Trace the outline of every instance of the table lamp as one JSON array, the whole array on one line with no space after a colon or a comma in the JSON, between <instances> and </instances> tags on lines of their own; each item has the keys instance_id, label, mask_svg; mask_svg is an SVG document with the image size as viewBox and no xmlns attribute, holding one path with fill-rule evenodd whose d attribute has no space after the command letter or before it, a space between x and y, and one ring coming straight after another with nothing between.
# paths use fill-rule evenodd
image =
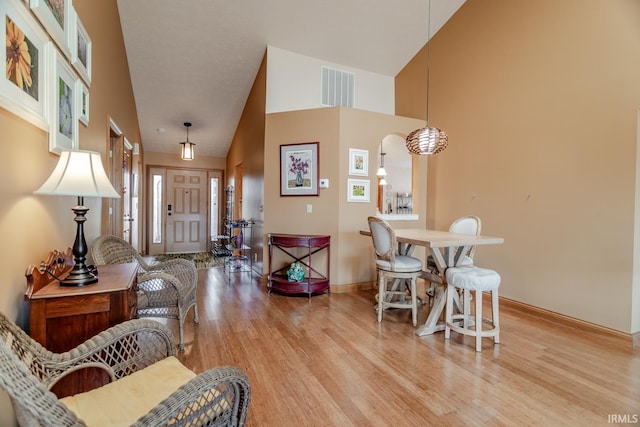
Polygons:
<instances>
[{"instance_id":1,"label":"table lamp","mask_svg":"<svg viewBox=\"0 0 640 427\"><path fill-rule=\"evenodd\" d=\"M96 283L99 279L85 264L88 249L84 235L83 224L86 220L85 214L89 209L84 205L84 197L98 197L121 198L110 182L103 167L100 154L96 152L78 150L68 151L62 150L59 161L51 175L39 189L34 194L65 196L77 196L78 205L71 209L76 215L74 219L77 224L76 236L72 251L74 258L74 265L68 276L59 282L63 286L82 286Z\"/></svg>"}]
</instances>

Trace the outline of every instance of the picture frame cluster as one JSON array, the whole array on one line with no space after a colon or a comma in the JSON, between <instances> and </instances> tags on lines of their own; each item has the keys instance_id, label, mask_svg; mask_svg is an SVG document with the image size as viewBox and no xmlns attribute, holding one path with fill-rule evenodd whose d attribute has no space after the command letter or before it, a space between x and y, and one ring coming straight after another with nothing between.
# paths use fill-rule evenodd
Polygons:
<instances>
[{"instance_id":1,"label":"picture frame cluster","mask_svg":"<svg viewBox=\"0 0 640 427\"><path fill-rule=\"evenodd\" d=\"M91 67L92 45L91 39L74 8L71 0L3 0L0 4L0 32L7 49L0 51L0 58L5 64L6 74L0 81L0 106L44 130L49 131L49 151L58 155L62 149L79 149L78 124L89 125L89 88L91 84Z\"/></svg>"},{"instance_id":2,"label":"picture frame cluster","mask_svg":"<svg viewBox=\"0 0 640 427\"><path fill-rule=\"evenodd\" d=\"M366 179L355 179L349 178L347 181L347 202L370 202L370 180ZM358 176L368 176L369 160L369 151L361 149L349 148L349 175Z\"/></svg>"}]
</instances>

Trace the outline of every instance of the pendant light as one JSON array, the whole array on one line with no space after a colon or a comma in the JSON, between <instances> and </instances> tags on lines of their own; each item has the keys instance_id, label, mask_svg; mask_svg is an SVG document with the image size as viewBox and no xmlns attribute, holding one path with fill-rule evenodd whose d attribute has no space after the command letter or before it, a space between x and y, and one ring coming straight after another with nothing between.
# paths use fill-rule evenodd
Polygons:
<instances>
[{"instance_id":1,"label":"pendant light","mask_svg":"<svg viewBox=\"0 0 640 427\"><path fill-rule=\"evenodd\" d=\"M186 141L180 143L182 147L181 152L181 160L194 160L194 146L197 144L190 142L188 137L189 133L189 128L193 125L189 122L185 122L184 125L187 129L187 137Z\"/></svg>"},{"instance_id":2,"label":"pendant light","mask_svg":"<svg viewBox=\"0 0 640 427\"><path fill-rule=\"evenodd\" d=\"M376 175L379 179L378 185L383 186L387 185L386 179L385 178L387 174L385 169L384 166L384 157L386 154L383 150L383 144L381 140L380 147L380 166L376 174Z\"/></svg>"},{"instance_id":3,"label":"pendant light","mask_svg":"<svg viewBox=\"0 0 640 427\"><path fill-rule=\"evenodd\" d=\"M429 13L427 30L427 64L426 97L426 127L418 129L410 133L406 139L406 146L410 153L421 155L433 155L442 151L447 147L448 141L448 136L441 129L433 127L429 127L428 117L429 99L429 76L430 54L430 33L431 7L431 1L429 0L428 7L428 13Z\"/></svg>"}]
</instances>

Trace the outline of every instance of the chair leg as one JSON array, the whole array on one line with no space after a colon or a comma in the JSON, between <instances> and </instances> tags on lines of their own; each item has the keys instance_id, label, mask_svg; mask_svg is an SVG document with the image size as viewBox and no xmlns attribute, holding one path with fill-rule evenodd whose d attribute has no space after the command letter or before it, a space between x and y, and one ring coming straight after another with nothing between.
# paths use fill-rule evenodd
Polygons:
<instances>
[{"instance_id":1,"label":"chair leg","mask_svg":"<svg viewBox=\"0 0 640 427\"><path fill-rule=\"evenodd\" d=\"M194 312L194 323L198 324L199 322L199 318L198 313L197 304L196 302L193 306Z\"/></svg>"},{"instance_id":2,"label":"chair leg","mask_svg":"<svg viewBox=\"0 0 640 427\"><path fill-rule=\"evenodd\" d=\"M417 325L417 276L416 278L415 276L411 278L411 293L412 315L412 322L414 327L418 326Z\"/></svg>"},{"instance_id":3,"label":"chair leg","mask_svg":"<svg viewBox=\"0 0 640 427\"><path fill-rule=\"evenodd\" d=\"M379 276L379 283L378 287L379 287L378 310L378 322L380 323L382 320L382 314L384 309L385 295L386 279L384 275L385 274L380 273Z\"/></svg>"},{"instance_id":4,"label":"chair leg","mask_svg":"<svg viewBox=\"0 0 640 427\"><path fill-rule=\"evenodd\" d=\"M482 317L482 291L475 291L475 319L476 337L475 335L476 343L476 351L481 353L482 345L482 322L483 324Z\"/></svg>"},{"instance_id":5,"label":"chair leg","mask_svg":"<svg viewBox=\"0 0 640 427\"><path fill-rule=\"evenodd\" d=\"M497 344L499 343L499 303L498 292L499 291L495 290L491 292L492 302L492 318L493 326L497 332L494 336L494 343Z\"/></svg>"},{"instance_id":6,"label":"chair leg","mask_svg":"<svg viewBox=\"0 0 640 427\"><path fill-rule=\"evenodd\" d=\"M450 325L452 321L453 307L453 292L456 292L456 289L452 286L447 284L444 290L446 293L445 319L445 339L450 339L451 330L449 325Z\"/></svg>"},{"instance_id":7,"label":"chair leg","mask_svg":"<svg viewBox=\"0 0 640 427\"><path fill-rule=\"evenodd\" d=\"M469 290L465 289L462 292L462 302L461 300L462 305L463 325L464 329L470 329L471 311L471 294Z\"/></svg>"}]
</instances>

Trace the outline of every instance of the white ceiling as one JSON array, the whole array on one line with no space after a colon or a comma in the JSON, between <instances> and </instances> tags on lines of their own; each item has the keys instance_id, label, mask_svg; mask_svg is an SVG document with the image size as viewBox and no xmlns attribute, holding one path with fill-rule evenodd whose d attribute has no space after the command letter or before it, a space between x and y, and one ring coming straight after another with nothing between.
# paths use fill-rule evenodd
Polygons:
<instances>
[{"instance_id":1,"label":"white ceiling","mask_svg":"<svg viewBox=\"0 0 640 427\"><path fill-rule=\"evenodd\" d=\"M428 0L118 0L118 5L137 109L143 147L146 151L179 152L179 142L186 139L185 122L192 122L188 139L196 144L196 155L225 157L261 61L268 45L330 62L394 77L427 42ZM452 16L465 0L431 0L431 36Z\"/></svg>"}]
</instances>

